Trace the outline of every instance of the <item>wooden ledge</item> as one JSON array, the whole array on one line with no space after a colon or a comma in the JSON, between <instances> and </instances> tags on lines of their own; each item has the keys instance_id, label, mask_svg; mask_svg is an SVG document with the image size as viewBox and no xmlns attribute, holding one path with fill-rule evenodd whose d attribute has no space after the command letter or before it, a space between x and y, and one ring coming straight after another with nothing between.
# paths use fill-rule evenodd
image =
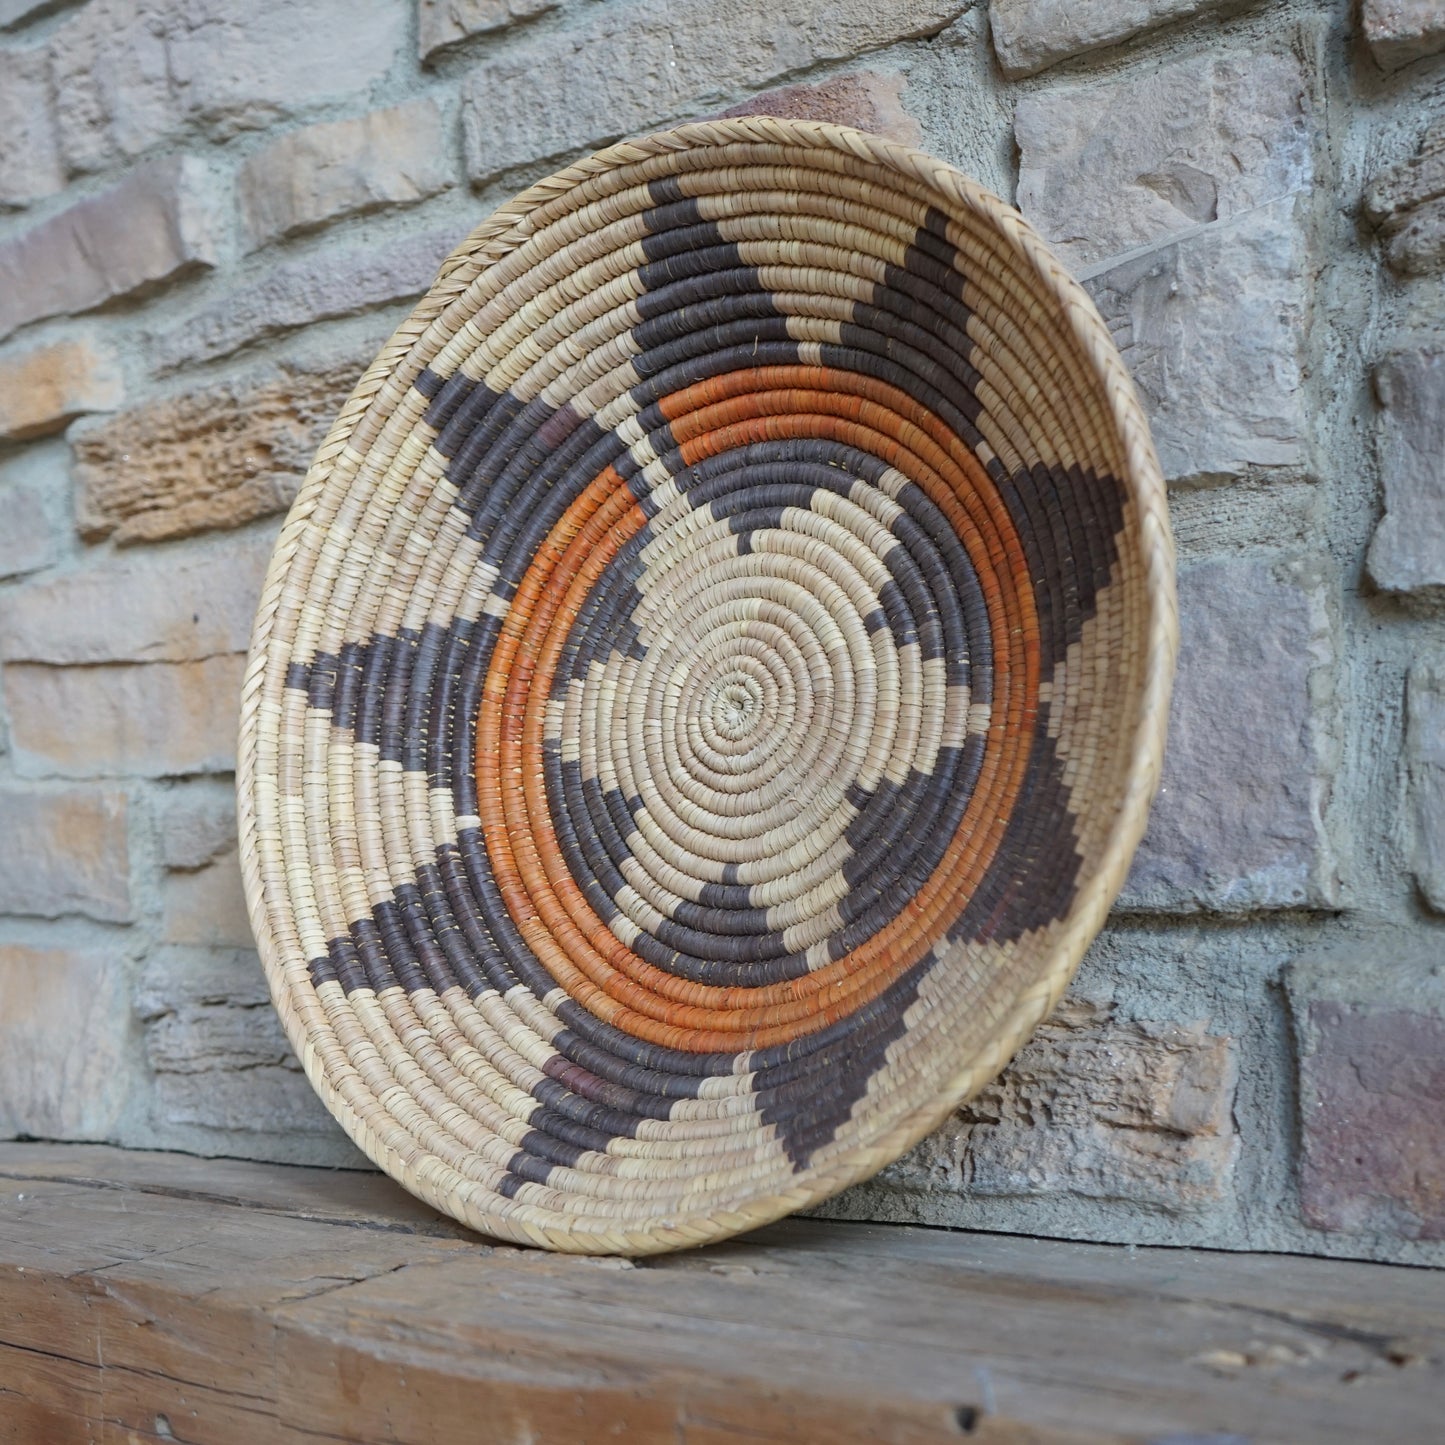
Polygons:
<instances>
[{"instance_id":1,"label":"wooden ledge","mask_svg":"<svg viewBox=\"0 0 1445 1445\"><path fill-rule=\"evenodd\" d=\"M641 1262L564 1258L482 1243L414 1201L380 1175L262 1165L84 1146L0 1145L0 1441L58 1445L84 1441L282 1442L665 1442L669 1445L976 1441L983 1445L1246 1445L1438 1440L1445 1415L1445 1273L1299 1258L1083 1245L913 1228L793 1221L709 1250Z\"/></svg>"}]
</instances>

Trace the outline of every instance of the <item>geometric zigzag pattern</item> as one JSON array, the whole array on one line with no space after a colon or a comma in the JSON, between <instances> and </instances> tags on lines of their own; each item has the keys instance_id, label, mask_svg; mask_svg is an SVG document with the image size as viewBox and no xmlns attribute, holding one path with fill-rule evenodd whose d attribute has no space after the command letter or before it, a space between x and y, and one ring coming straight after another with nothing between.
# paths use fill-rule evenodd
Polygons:
<instances>
[{"instance_id":1,"label":"geometric zigzag pattern","mask_svg":"<svg viewBox=\"0 0 1445 1445\"><path fill-rule=\"evenodd\" d=\"M241 789L248 887L276 1002L314 1082L362 1147L421 1195L488 1233L565 1248L648 1251L720 1236L824 1196L891 1158L998 1067L1062 986L1122 875L1152 789L1172 641L1162 492L1132 391L1087 304L1007 208L935 163L851 132L749 118L614 149L532 190L475 235L359 388L297 500L269 578L245 697Z\"/></svg>"}]
</instances>

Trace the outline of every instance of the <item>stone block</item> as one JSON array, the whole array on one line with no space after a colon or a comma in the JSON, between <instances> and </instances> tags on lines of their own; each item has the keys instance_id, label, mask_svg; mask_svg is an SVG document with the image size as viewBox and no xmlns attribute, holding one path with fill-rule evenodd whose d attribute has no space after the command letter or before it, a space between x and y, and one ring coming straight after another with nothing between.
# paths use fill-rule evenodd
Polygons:
<instances>
[{"instance_id":1,"label":"stone block","mask_svg":"<svg viewBox=\"0 0 1445 1445\"><path fill-rule=\"evenodd\" d=\"M0 946L0 1137L23 1135L62 1140L101 1140L107 1138L126 1102L137 1033L130 1008L124 960L118 948L29 947L12 943Z\"/></svg>"},{"instance_id":2,"label":"stone block","mask_svg":"<svg viewBox=\"0 0 1445 1445\"><path fill-rule=\"evenodd\" d=\"M1411 819L1413 826L1412 869L1421 896L1433 911L1445 914L1445 665L1419 661L1410 668L1407 684L1406 756Z\"/></svg>"},{"instance_id":3,"label":"stone block","mask_svg":"<svg viewBox=\"0 0 1445 1445\"><path fill-rule=\"evenodd\" d=\"M1125 1202L1175 1213L1204 1209L1223 1197L1237 1147L1231 1117L1236 1070L1230 1039L1211 1032L1207 1022L1165 1023L1118 1018L1109 1007L1069 998L1023 1047L1003 1074L906 1156L881 1174L880 1185L909 1191L962 1194L975 1198L1066 1196Z\"/></svg>"},{"instance_id":4,"label":"stone block","mask_svg":"<svg viewBox=\"0 0 1445 1445\"><path fill-rule=\"evenodd\" d=\"M790 119L820 121L862 129L906 145L917 146L923 142L919 124L904 108L901 96L907 80L902 74L867 70L835 76L817 83L786 86L771 90L720 112L724 116L765 115Z\"/></svg>"},{"instance_id":5,"label":"stone block","mask_svg":"<svg viewBox=\"0 0 1445 1445\"><path fill-rule=\"evenodd\" d=\"M1160 793L1118 905L1124 909L1236 912L1329 905L1336 881L1320 817L1325 784L1319 752L1319 731L1311 705L1311 670L1328 660L1330 643L1318 592L1261 557L1238 557L1199 562L1181 569L1179 580L1181 646Z\"/></svg>"},{"instance_id":6,"label":"stone block","mask_svg":"<svg viewBox=\"0 0 1445 1445\"><path fill-rule=\"evenodd\" d=\"M1015 134L1020 153L1017 204L1067 264L1076 270L1310 187L1313 170L1314 119L1309 86L1300 60L1289 52L1227 50L1210 59L1191 58L1126 72L1122 77L1056 86L1020 97L1015 112Z\"/></svg>"},{"instance_id":7,"label":"stone block","mask_svg":"<svg viewBox=\"0 0 1445 1445\"><path fill-rule=\"evenodd\" d=\"M204 168L193 158L170 157L140 165L115 186L77 202L48 219L0 243L0 337L21 326L49 316L91 310L115 298L132 295L196 269L209 266L215 261L215 213L204 198Z\"/></svg>"},{"instance_id":8,"label":"stone block","mask_svg":"<svg viewBox=\"0 0 1445 1445\"><path fill-rule=\"evenodd\" d=\"M895 41L935 34L968 8L967 0L898 0L887 6L860 0L837 0L823 8L814 0L780 0L762 7L749 0L640 0L628 6L595 6L582 10L569 28L537 33L476 65L463 86L463 118L468 174L478 185L513 167L596 146L698 111L806 67L861 55Z\"/></svg>"},{"instance_id":9,"label":"stone block","mask_svg":"<svg viewBox=\"0 0 1445 1445\"><path fill-rule=\"evenodd\" d=\"M1381 361L1374 372L1375 392L1381 407L1377 433L1377 450L1383 487L1383 514L1368 548L1367 566L1371 579L1382 591L1420 602L1437 603L1445 599L1445 347L1423 347L1397 352Z\"/></svg>"},{"instance_id":10,"label":"stone block","mask_svg":"<svg viewBox=\"0 0 1445 1445\"><path fill-rule=\"evenodd\" d=\"M157 1111L164 1125L242 1133L265 1133L273 1141L295 1135L335 1137L341 1132L309 1085L282 1031L255 953L162 948L148 958L136 996L136 1010L144 1025L145 1054L155 1077Z\"/></svg>"},{"instance_id":11,"label":"stone block","mask_svg":"<svg viewBox=\"0 0 1445 1445\"><path fill-rule=\"evenodd\" d=\"M59 118L61 145L67 163L76 170L97 170L137 155L193 126L219 139L244 130L262 129L326 101L367 91L385 76L405 42L407 7L392 0L311 0L299 7L288 0L253 0L241 8L216 0L91 0L54 32L50 45L55 91L67 99Z\"/></svg>"},{"instance_id":12,"label":"stone block","mask_svg":"<svg viewBox=\"0 0 1445 1445\"><path fill-rule=\"evenodd\" d=\"M12 662L4 668L5 693L17 770L26 776L57 775L72 777L135 775L164 777L235 769L237 721L244 654L227 654L186 662L59 666Z\"/></svg>"},{"instance_id":13,"label":"stone block","mask_svg":"<svg viewBox=\"0 0 1445 1445\"><path fill-rule=\"evenodd\" d=\"M0 651L8 660L60 664L169 661L189 661L245 651L274 539L269 534L219 539L181 551L102 557L81 570L34 582L0 598Z\"/></svg>"},{"instance_id":14,"label":"stone block","mask_svg":"<svg viewBox=\"0 0 1445 1445\"><path fill-rule=\"evenodd\" d=\"M75 337L0 355L0 439L21 441L61 430L73 419L86 413L113 410L122 401L123 387L118 361L110 348L91 338Z\"/></svg>"},{"instance_id":15,"label":"stone block","mask_svg":"<svg viewBox=\"0 0 1445 1445\"><path fill-rule=\"evenodd\" d=\"M426 98L349 119L313 125L288 133L250 157L241 167L237 184L242 219L249 250L341 217L414 202L437 193L454 182L451 148L437 103Z\"/></svg>"},{"instance_id":16,"label":"stone block","mask_svg":"<svg viewBox=\"0 0 1445 1445\"><path fill-rule=\"evenodd\" d=\"M1364 38L1376 63L1385 71L1393 71L1424 57L1445 51L1445 12L1437 0L1362 0L1361 15Z\"/></svg>"},{"instance_id":17,"label":"stone block","mask_svg":"<svg viewBox=\"0 0 1445 1445\"><path fill-rule=\"evenodd\" d=\"M372 250L309 255L273 267L258 280L242 286L155 338L155 361L160 370L169 371L225 356L257 341L321 321L353 315L396 301L414 302L432 285L444 257L465 237L449 229L408 236Z\"/></svg>"},{"instance_id":18,"label":"stone block","mask_svg":"<svg viewBox=\"0 0 1445 1445\"><path fill-rule=\"evenodd\" d=\"M0 530L0 581L16 578L53 564L61 555L61 529L52 511L52 498L63 491L65 485L64 464L52 448L33 448L0 465L0 517L5 518Z\"/></svg>"},{"instance_id":19,"label":"stone block","mask_svg":"<svg viewBox=\"0 0 1445 1445\"><path fill-rule=\"evenodd\" d=\"M1445 1239L1445 1080L1445 975L1438 952L1376 932L1355 952L1296 962L1286 975L1298 1056L1301 1141L1299 1168L1300 1203L1305 1223L1315 1230L1396 1240Z\"/></svg>"},{"instance_id":20,"label":"stone block","mask_svg":"<svg viewBox=\"0 0 1445 1445\"><path fill-rule=\"evenodd\" d=\"M5 824L0 830L0 912L53 918L78 913L105 922L128 922L133 915L129 880L128 817L126 794L115 790L78 788L50 790L0 786L0 814Z\"/></svg>"},{"instance_id":21,"label":"stone block","mask_svg":"<svg viewBox=\"0 0 1445 1445\"><path fill-rule=\"evenodd\" d=\"M504 28L516 21L548 12L556 7L558 0L417 0L419 57L425 62L442 49L474 35L490 33Z\"/></svg>"},{"instance_id":22,"label":"stone block","mask_svg":"<svg viewBox=\"0 0 1445 1445\"><path fill-rule=\"evenodd\" d=\"M0 50L0 209L19 207L62 190L66 180L59 153L46 54L42 48Z\"/></svg>"},{"instance_id":23,"label":"stone block","mask_svg":"<svg viewBox=\"0 0 1445 1445\"><path fill-rule=\"evenodd\" d=\"M1302 385L1310 301L1304 228L1296 216L1296 200L1286 198L1087 272L1085 284L1111 331L1141 395L1166 479L1175 484L1212 484L1264 469L1306 468L1312 416Z\"/></svg>"},{"instance_id":24,"label":"stone block","mask_svg":"<svg viewBox=\"0 0 1445 1445\"><path fill-rule=\"evenodd\" d=\"M227 382L153 401L107 420L72 431L77 526L87 541L111 535L120 543L163 540L218 529L229 529L288 508L321 442L365 367L358 361L323 369L285 368L240 382Z\"/></svg>"},{"instance_id":25,"label":"stone block","mask_svg":"<svg viewBox=\"0 0 1445 1445\"><path fill-rule=\"evenodd\" d=\"M240 873L234 795L230 788L191 781L175 789L163 800L159 818L162 857L168 871L162 887L162 938L165 943L211 947L250 948L253 941Z\"/></svg>"},{"instance_id":26,"label":"stone block","mask_svg":"<svg viewBox=\"0 0 1445 1445\"><path fill-rule=\"evenodd\" d=\"M1407 275L1430 274L1445 269L1445 125L1436 125L1426 133L1415 155L1375 176L1363 196L1364 212L1380 233L1387 261L1394 270Z\"/></svg>"},{"instance_id":27,"label":"stone block","mask_svg":"<svg viewBox=\"0 0 1445 1445\"><path fill-rule=\"evenodd\" d=\"M1228 11L1239 0L1092 0L1084 5L1065 0L989 0L989 19L995 51L1004 74L1012 79L1034 74L1073 56L1111 45L1177 20Z\"/></svg>"}]
</instances>

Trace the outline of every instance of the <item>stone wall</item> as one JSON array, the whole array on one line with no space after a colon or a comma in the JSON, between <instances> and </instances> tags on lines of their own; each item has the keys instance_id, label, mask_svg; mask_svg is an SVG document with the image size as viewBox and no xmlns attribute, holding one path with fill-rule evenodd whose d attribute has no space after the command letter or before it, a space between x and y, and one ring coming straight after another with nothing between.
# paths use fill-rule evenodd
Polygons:
<instances>
[{"instance_id":1,"label":"stone wall","mask_svg":"<svg viewBox=\"0 0 1445 1445\"><path fill-rule=\"evenodd\" d=\"M360 1161L309 1091L273 1019L240 900L231 794L237 685L258 583L284 507L351 382L471 225L530 180L617 136L727 109L839 119L923 145L1017 202L1093 292L1139 382L1169 479L1180 554L1183 648L1164 791L1126 892L1062 1008L995 1085L905 1160L829 1207L837 1213L1062 1235L1445 1262L1445 18L1436 0L1242 4L1231 0L335 0L0 0L0 1133L342 1164Z\"/></svg>"}]
</instances>

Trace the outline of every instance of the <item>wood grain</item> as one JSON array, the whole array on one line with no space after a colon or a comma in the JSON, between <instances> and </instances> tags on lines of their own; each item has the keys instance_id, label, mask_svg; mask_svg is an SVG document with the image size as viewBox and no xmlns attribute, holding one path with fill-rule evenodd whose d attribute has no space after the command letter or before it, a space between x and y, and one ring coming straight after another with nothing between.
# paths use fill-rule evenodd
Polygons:
<instances>
[{"instance_id":1,"label":"wood grain","mask_svg":"<svg viewBox=\"0 0 1445 1445\"><path fill-rule=\"evenodd\" d=\"M0 1442L184 1441L200 1445L321 1442L662 1442L685 1445L975 1441L1006 1445L1422 1441L1437 1438L1445 1400L1445 1277L1429 1271L1309 1259L1107 1247L908 1228L795 1220L725 1245L641 1263L548 1255L479 1241L417 1203L382 1176L69 1146L0 1144Z\"/></svg>"}]
</instances>

